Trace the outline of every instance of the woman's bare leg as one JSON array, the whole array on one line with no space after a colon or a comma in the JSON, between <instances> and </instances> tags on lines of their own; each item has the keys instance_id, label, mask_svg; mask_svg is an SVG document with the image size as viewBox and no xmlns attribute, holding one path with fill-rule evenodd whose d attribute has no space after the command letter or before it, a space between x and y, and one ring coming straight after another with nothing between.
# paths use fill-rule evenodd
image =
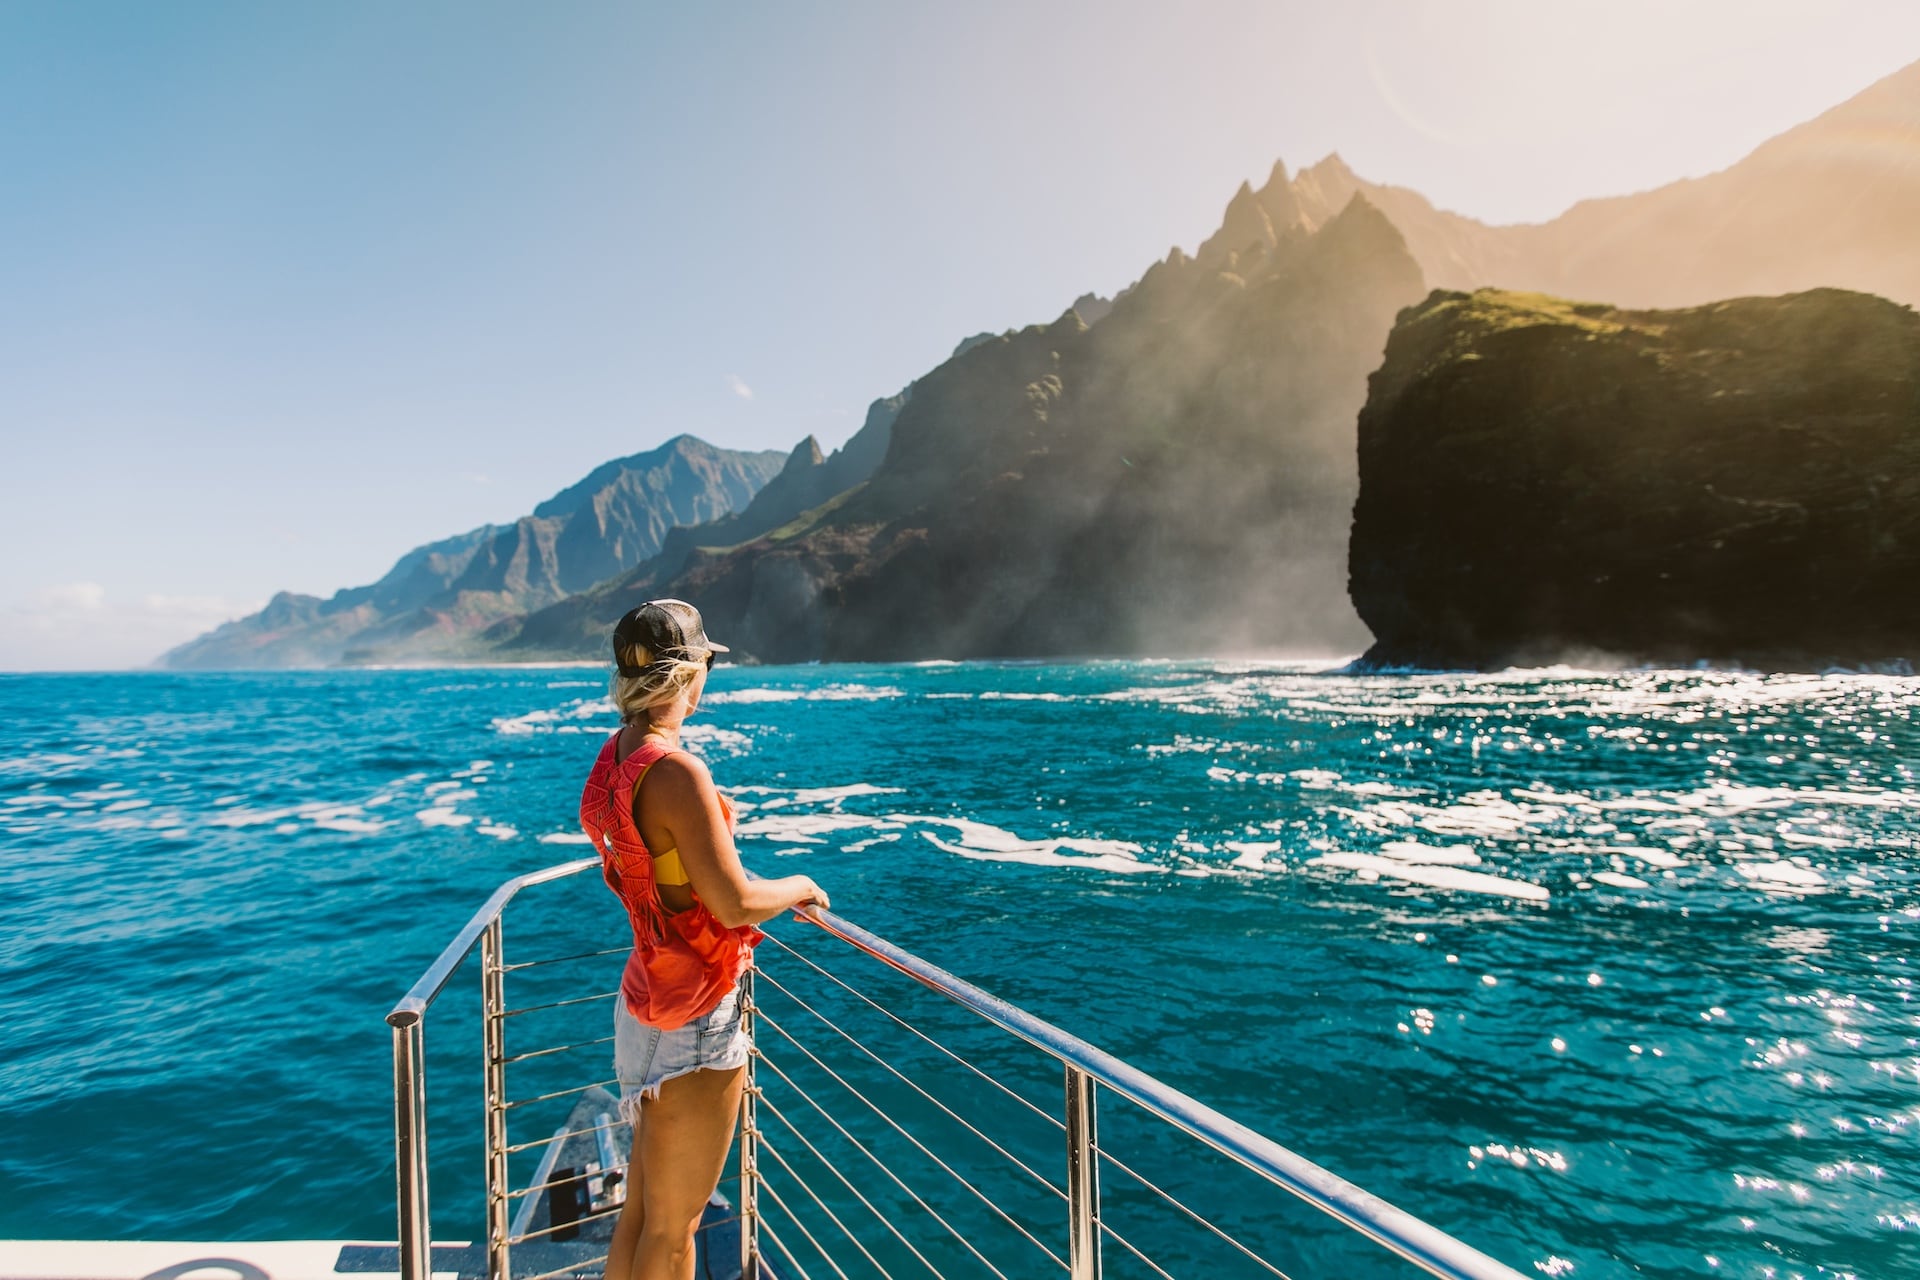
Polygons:
<instances>
[{"instance_id":1,"label":"woman's bare leg","mask_svg":"<svg viewBox=\"0 0 1920 1280\"><path fill-rule=\"evenodd\" d=\"M618 1276L609 1257L608 1280L693 1280L694 1237L703 1209L719 1182L737 1125L744 1067L725 1070L700 1070L663 1082L658 1099L643 1102L633 1165L640 1171L630 1186L628 1203L616 1227L616 1244L636 1201L639 1205L630 1271Z\"/></svg>"},{"instance_id":2,"label":"woman's bare leg","mask_svg":"<svg viewBox=\"0 0 1920 1280\"><path fill-rule=\"evenodd\" d=\"M636 1122L632 1129L632 1143L625 1178L626 1197L617 1218L604 1272L604 1280L632 1280L636 1261L636 1251L644 1216L644 1204L641 1126Z\"/></svg>"}]
</instances>

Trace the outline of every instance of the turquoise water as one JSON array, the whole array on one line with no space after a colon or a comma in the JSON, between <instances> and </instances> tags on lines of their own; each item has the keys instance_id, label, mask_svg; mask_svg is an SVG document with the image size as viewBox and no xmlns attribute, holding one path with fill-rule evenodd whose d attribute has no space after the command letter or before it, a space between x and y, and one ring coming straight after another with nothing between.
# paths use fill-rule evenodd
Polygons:
<instances>
[{"instance_id":1,"label":"turquoise water","mask_svg":"<svg viewBox=\"0 0 1920 1280\"><path fill-rule=\"evenodd\" d=\"M758 871L812 873L847 917L1087 1038L1531 1274L1898 1275L1920 1272L1920 1015L1911 997L1920 914L1919 679L1680 673L1348 677L1277 665L1114 663L719 669L690 738L740 805L743 854ZM581 855L572 824L579 780L611 722L595 670L532 668L174 676L0 677L0 1237L389 1238L393 1235L387 1008L503 877ZM1101 1114L1107 1145L1285 1265L1394 1276L1407 1270L1314 1229L1284 1198L1110 1102ZM429 1022L437 1236L479 1231L476 977L465 970ZM508 931L509 959L620 936L611 896L580 878L536 891ZM906 992L901 1007L1049 1109L1060 1086L1046 1060ZM1207 1244L1109 1171L1110 1222L1156 1257L1205 1262ZM953 1096L981 1107L1008 1144L1057 1175L1056 1141L1041 1122L963 1080ZM813 932L787 924L777 936L889 993ZM573 1069L541 1061L525 1086L599 1078L599 1048ZM525 1035L604 1034L600 1007ZM509 1002L553 995L575 979L536 969ZM877 1026L856 1034L923 1066L917 1042ZM802 993L798 961L769 949L766 970ZM516 1140L558 1122L535 1110Z\"/></svg>"}]
</instances>

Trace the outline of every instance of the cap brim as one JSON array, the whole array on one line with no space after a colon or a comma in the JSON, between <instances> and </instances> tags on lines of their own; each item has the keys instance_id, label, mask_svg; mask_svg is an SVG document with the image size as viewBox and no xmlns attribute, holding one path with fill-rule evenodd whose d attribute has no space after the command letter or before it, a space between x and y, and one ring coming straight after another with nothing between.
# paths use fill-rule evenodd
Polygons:
<instances>
[{"instance_id":1,"label":"cap brim","mask_svg":"<svg viewBox=\"0 0 1920 1280\"><path fill-rule=\"evenodd\" d=\"M714 642L709 639L705 643L705 647L711 651L724 653L732 651L728 646Z\"/></svg>"}]
</instances>

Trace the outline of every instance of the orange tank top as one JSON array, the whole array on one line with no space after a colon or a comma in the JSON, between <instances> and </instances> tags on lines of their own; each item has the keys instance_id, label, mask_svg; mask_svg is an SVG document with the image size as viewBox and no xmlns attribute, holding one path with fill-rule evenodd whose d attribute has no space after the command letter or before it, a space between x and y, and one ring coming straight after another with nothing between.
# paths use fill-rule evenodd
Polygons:
<instances>
[{"instance_id":1,"label":"orange tank top","mask_svg":"<svg viewBox=\"0 0 1920 1280\"><path fill-rule=\"evenodd\" d=\"M648 740L623 760L617 760L618 731L604 744L584 786L579 812L581 824L602 858L603 878L625 907L635 941L623 974L621 993L634 1017L646 1025L672 1030L714 1009L751 963L751 949L764 935L753 926L724 927L697 897L686 911L669 912L659 898L653 859L634 822L633 807L640 776L670 749ZM731 824L732 810L722 796L723 807Z\"/></svg>"}]
</instances>

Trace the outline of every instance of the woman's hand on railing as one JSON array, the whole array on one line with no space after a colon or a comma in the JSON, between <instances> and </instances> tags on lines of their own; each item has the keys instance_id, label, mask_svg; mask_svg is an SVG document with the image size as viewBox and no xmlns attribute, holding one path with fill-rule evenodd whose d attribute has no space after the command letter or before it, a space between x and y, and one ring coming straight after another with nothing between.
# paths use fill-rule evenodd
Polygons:
<instances>
[{"instance_id":1,"label":"woman's hand on railing","mask_svg":"<svg viewBox=\"0 0 1920 1280\"><path fill-rule=\"evenodd\" d=\"M795 911L801 911L809 907L817 907L824 910L830 909L830 900L828 894L810 877L803 875L796 875L787 879L794 885L801 895L792 906Z\"/></svg>"}]
</instances>

